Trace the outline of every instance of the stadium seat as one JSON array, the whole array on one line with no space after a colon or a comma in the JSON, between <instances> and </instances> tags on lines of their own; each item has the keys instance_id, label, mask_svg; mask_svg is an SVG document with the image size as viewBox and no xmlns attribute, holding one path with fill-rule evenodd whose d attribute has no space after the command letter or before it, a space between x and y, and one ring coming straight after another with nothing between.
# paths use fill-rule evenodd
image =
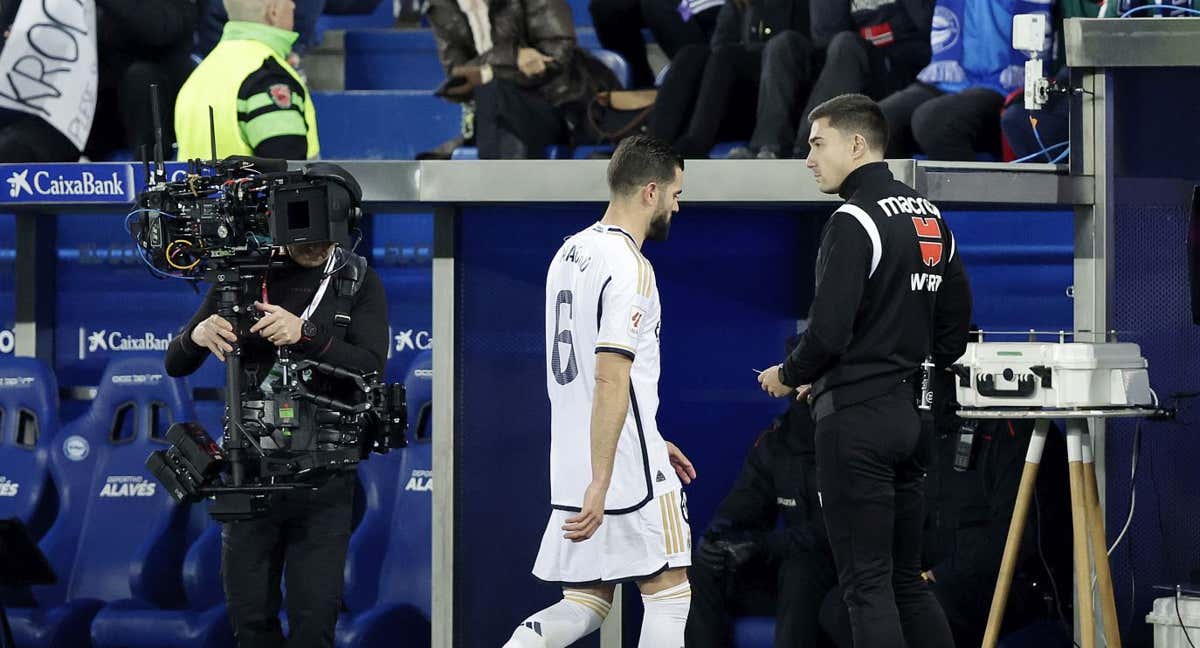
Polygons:
<instances>
[{"instance_id":1,"label":"stadium seat","mask_svg":"<svg viewBox=\"0 0 1200 648\"><path fill-rule=\"evenodd\" d=\"M30 593L34 607L13 607L9 611L14 637L22 648L68 647L79 648L91 645L89 631L92 619L104 603L131 599L161 608L181 607L186 600L180 567L189 544L189 509L178 505L154 480L143 464L150 451L164 447L162 437L171 422L192 419L193 410L186 381L165 376L160 355L148 353L109 362L94 399L84 416L64 426L50 446L51 475L59 491L59 514L39 544L59 578L55 585L34 587Z\"/></svg>"},{"instance_id":2,"label":"stadium seat","mask_svg":"<svg viewBox=\"0 0 1200 648\"><path fill-rule=\"evenodd\" d=\"M719 142L710 150L709 157L712 159L722 159L727 158L732 149L741 146L748 146L748 142L744 141L733 141L729 142Z\"/></svg>"},{"instance_id":3,"label":"stadium seat","mask_svg":"<svg viewBox=\"0 0 1200 648\"><path fill-rule=\"evenodd\" d=\"M745 617L737 620L734 627L734 638L733 647L738 648L771 648L774 644L775 622L774 617Z\"/></svg>"},{"instance_id":4,"label":"stadium seat","mask_svg":"<svg viewBox=\"0 0 1200 648\"><path fill-rule=\"evenodd\" d=\"M436 43L432 31L427 29L408 30L378 29L348 30L344 38L345 60L345 90L420 90L431 91L437 88L446 77L438 57ZM400 112L392 117L413 118Z\"/></svg>"},{"instance_id":5,"label":"stadium seat","mask_svg":"<svg viewBox=\"0 0 1200 648\"><path fill-rule=\"evenodd\" d=\"M478 147L464 147L456 148L452 155L452 160L479 160ZM553 145L546 148L544 154L543 158L552 160L563 159L569 159L569 149L564 146Z\"/></svg>"},{"instance_id":6,"label":"stadium seat","mask_svg":"<svg viewBox=\"0 0 1200 648\"><path fill-rule=\"evenodd\" d=\"M377 605L342 622L337 633L337 648L382 648L396 645L396 637L403 636L411 647L426 645L430 642L432 546L432 353L424 352L415 358L405 382L408 392L410 445L402 451L403 460L399 471L391 476L396 480L395 497L388 540L380 571L388 576L380 580Z\"/></svg>"},{"instance_id":7,"label":"stadium seat","mask_svg":"<svg viewBox=\"0 0 1200 648\"><path fill-rule=\"evenodd\" d=\"M417 153L431 149L461 133L461 111L460 106L435 97L430 90L420 91L394 91L313 93L314 104L320 119L321 157L332 160L359 159L414 159Z\"/></svg>"},{"instance_id":8,"label":"stadium seat","mask_svg":"<svg viewBox=\"0 0 1200 648\"><path fill-rule=\"evenodd\" d=\"M568 4L571 10L574 23L577 27L583 27L590 28L592 25L592 19L588 10L589 0L568 0Z\"/></svg>"},{"instance_id":9,"label":"stadium seat","mask_svg":"<svg viewBox=\"0 0 1200 648\"><path fill-rule=\"evenodd\" d=\"M134 600L114 602L102 608L91 624L92 644L97 648L156 648L169 645L175 648L232 648L235 644L225 605L220 573L221 525L210 521L203 533L191 546L183 562L182 575L187 602L184 609L176 610L156 608Z\"/></svg>"},{"instance_id":10,"label":"stadium seat","mask_svg":"<svg viewBox=\"0 0 1200 648\"><path fill-rule=\"evenodd\" d=\"M57 491L50 477L49 448L58 431L58 385L54 374L44 362L30 358L8 358L0 361L0 519L18 518L27 525L33 538L40 539L51 525L57 511Z\"/></svg>"},{"instance_id":11,"label":"stadium seat","mask_svg":"<svg viewBox=\"0 0 1200 648\"><path fill-rule=\"evenodd\" d=\"M319 36L330 30L377 29L385 29L393 27L395 23L395 6L393 0L380 0L374 12L363 14L340 14L336 15L322 14L318 19L316 27Z\"/></svg>"},{"instance_id":12,"label":"stadium seat","mask_svg":"<svg viewBox=\"0 0 1200 648\"><path fill-rule=\"evenodd\" d=\"M588 50L593 56L611 70L617 78L623 88L629 88L631 83L629 66L626 60L619 54L609 50L598 48L593 48Z\"/></svg>"}]
</instances>

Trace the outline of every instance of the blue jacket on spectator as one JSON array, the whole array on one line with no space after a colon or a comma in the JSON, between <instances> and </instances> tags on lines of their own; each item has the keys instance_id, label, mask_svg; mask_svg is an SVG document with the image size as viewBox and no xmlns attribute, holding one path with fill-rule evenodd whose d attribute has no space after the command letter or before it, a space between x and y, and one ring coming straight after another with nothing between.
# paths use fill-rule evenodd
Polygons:
<instances>
[{"instance_id":1,"label":"blue jacket on spectator","mask_svg":"<svg viewBox=\"0 0 1200 648\"><path fill-rule=\"evenodd\" d=\"M1024 85L1024 66L1028 56L1012 48L1012 19L1017 14L1044 13L1050 26L1051 0L938 0L933 17L931 37L932 61L918 74L918 80L947 93L957 93L971 87L985 87L1005 95ZM1043 59L1049 52L1051 41L1048 36L1043 51Z\"/></svg>"}]
</instances>

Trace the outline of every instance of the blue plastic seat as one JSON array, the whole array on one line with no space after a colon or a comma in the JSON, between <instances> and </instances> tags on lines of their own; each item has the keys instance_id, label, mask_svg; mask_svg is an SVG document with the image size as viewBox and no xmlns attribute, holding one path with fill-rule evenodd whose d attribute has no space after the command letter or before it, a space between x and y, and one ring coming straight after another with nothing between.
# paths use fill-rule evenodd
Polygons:
<instances>
[{"instance_id":1,"label":"blue plastic seat","mask_svg":"<svg viewBox=\"0 0 1200 648\"><path fill-rule=\"evenodd\" d=\"M320 119L321 156L325 159L414 159L417 153L431 149L461 133L461 110L459 106L434 96L430 90L418 91L389 91L313 93L314 104Z\"/></svg>"},{"instance_id":2,"label":"blue plastic seat","mask_svg":"<svg viewBox=\"0 0 1200 648\"><path fill-rule=\"evenodd\" d=\"M91 645L89 631L92 619L104 603L132 599L146 605L167 608L183 606L185 597L180 568L190 541L189 509L178 505L143 466L150 451L165 447L161 437L172 421L189 420L194 414L186 381L165 376L160 355L138 355L111 361L105 370L95 398L84 416L64 426L50 447L51 475L59 491L59 514L39 545L60 578L55 585L34 587L31 594L36 607L13 607L9 611L14 637L22 648L64 647L79 648Z\"/></svg>"},{"instance_id":3,"label":"blue plastic seat","mask_svg":"<svg viewBox=\"0 0 1200 648\"><path fill-rule=\"evenodd\" d=\"M463 146L453 150L451 160L479 160L478 147L467 147ZM569 155L568 148L564 146L553 145L546 148L542 159L568 159Z\"/></svg>"},{"instance_id":4,"label":"blue plastic seat","mask_svg":"<svg viewBox=\"0 0 1200 648\"><path fill-rule=\"evenodd\" d=\"M30 358L6 358L0 362L0 519L17 518L26 524L35 540L41 538L52 524L57 511L57 491L51 478L49 464L49 448L59 431L58 414L59 399L57 381L51 369L42 361Z\"/></svg>"},{"instance_id":5,"label":"blue plastic seat","mask_svg":"<svg viewBox=\"0 0 1200 648\"><path fill-rule=\"evenodd\" d=\"M345 90L416 90L433 91L447 76L438 58L436 43L431 30L362 29L347 31L345 35ZM393 117L410 117L404 114Z\"/></svg>"},{"instance_id":6,"label":"blue plastic seat","mask_svg":"<svg viewBox=\"0 0 1200 648\"><path fill-rule=\"evenodd\" d=\"M774 647L775 621L774 617L744 617L736 620L734 627L734 638L733 647L738 648L770 648Z\"/></svg>"},{"instance_id":7,"label":"blue plastic seat","mask_svg":"<svg viewBox=\"0 0 1200 648\"><path fill-rule=\"evenodd\" d=\"M631 83L630 72L628 63L620 54L606 49L598 48L593 48L588 50L590 54L611 70L621 84L623 88L629 88Z\"/></svg>"},{"instance_id":8,"label":"blue plastic seat","mask_svg":"<svg viewBox=\"0 0 1200 648\"><path fill-rule=\"evenodd\" d=\"M234 639L225 604L220 574L221 524L211 521L198 539L192 544L183 562L182 575L187 602L186 608L180 610L156 608L139 601L128 600L111 603L100 610L91 624L92 643L98 648L156 648L169 645L175 648L233 648Z\"/></svg>"},{"instance_id":9,"label":"blue plastic seat","mask_svg":"<svg viewBox=\"0 0 1200 648\"><path fill-rule=\"evenodd\" d=\"M410 445L403 450L401 467L391 476L395 481L395 496L387 545L382 560L374 563L383 575L379 583L377 603L359 614L343 619L338 629L336 645L340 648L389 648L396 645L396 637L404 637L407 645L418 646L429 645L431 630L432 514L432 353L424 352L415 358L405 383L408 391Z\"/></svg>"}]
</instances>

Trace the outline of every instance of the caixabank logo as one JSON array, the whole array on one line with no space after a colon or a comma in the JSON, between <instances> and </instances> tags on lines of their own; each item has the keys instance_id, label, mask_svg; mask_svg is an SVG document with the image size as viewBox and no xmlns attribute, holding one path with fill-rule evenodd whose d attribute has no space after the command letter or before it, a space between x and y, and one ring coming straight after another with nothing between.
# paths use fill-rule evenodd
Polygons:
<instances>
[{"instance_id":1,"label":"caixabank logo","mask_svg":"<svg viewBox=\"0 0 1200 648\"><path fill-rule=\"evenodd\" d=\"M140 332L134 333L116 330L100 329L90 329L80 326L78 340L78 359L83 360L92 355L103 353L136 352L154 351L165 352L173 337L173 333L158 334L151 332Z\"/></svg>"},{"instance_id":2,"label":"caixabank logo","mask_svg":"<svg viewBox=\"0 0 1200 648\"><path fill-rule=\"evenodd\" d=\"M0 202L21 203L54 202L113 202L122 203L132 201L134 185L131 165L5 165L0 168L0 175L6 179L8 191L0 194Z\"/></svg>"}]
</instances>

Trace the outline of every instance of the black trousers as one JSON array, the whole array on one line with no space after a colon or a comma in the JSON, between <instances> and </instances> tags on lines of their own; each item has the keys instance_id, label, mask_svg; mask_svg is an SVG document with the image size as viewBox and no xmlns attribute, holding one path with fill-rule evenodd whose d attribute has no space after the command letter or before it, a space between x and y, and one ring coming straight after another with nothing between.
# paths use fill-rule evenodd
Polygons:
<instances>
[{"instance_id":1,"label":"black trousers","mask_svg":"<svg viewBox=\"0 0 1200 648\"><path fill-rule=\"evenodd\" d=\"M646 46L641 29L648 26L659 46L670 60L684 47L693 44L706 44L714 31L718 9L714 8L700 13L685 22L677 9L679 2L675 0L591 0L588 6L596 33L602 47L619 53L630 65L633 88L652 88L655 80L647 57Z\"/></svg>"},{"instance_id":2,"label":"black trousers","mask_svg":"<svg viewBox=\"0 0 1200 648\"><path fill-rule=\"evenodd\" d=\"M836 574L830 557L825 553L810 552L779 561L756 560L733 573L714 571L695 561L689 571L692 599L685 632L685 648L730 648L733 644L733 623L737 616L776 616L775 644L777 648L824 648L831 645L820 628L819 615L821 603L830 590L836 588Z\"/></svg>"},{"instance_id":3,"label":"black trousers","mask_svg":"<svg viewBox=\"0 0 1200 648\"><path fill-rule=\"evenodd\" d=\"M916 410L911 384L905 382L888 394L834 411L817 421L815 442L819 485L827 529L856 646L866 648L953 648L954 644L944 612L926 583L920 578L924 502L923 483L930 447Z\"/></svg>"},{"instance_id":4,"label":"black trousers","mask_svg":"<svg viewBox=\"0 0 1200 648\"><path fill-rule=\"evenodd\" d=\"M544 159L546 147L565 141L565 124L561 112L535 90L523 88L506 79L496 79L476 89L475 128L476 139L480 159Z\"/></svg>"},{"instance_id":5,"label":"black trousers","mask_svg":"<svg viewBox=\"0 0 1200 648\"><path fill-rule=\"evenodd\" d=\"M745 101L746 97L757 97L761 72L762 50L752 50L740 45L724 45L710 50L705 46L691 46L684 48L676 58L658 94L652 131L659 138L672 143L677 152L687 157L705 158L718 139L738 139L750 137L754 127L756 101Z\"/></svg>"},{"instance_id":6,"label":"black trousers","mask_svg":"<svg viewBox=\"0 0 1200 648\"><path fill-rule=\"evenodd\" d=\"M945 613L956 647L963 648L977 646L982 643L996 581L996 573L970 575L964 578L938 576L938 581L930 586ZM1050 608L1054 602L1044 600L1050 585L1037 585L1019 573L1012 583L1001 631L1001 637L1042 619L1057 620ZM822 605L820 619L822 630L830 637L837 648L854 648L852 633L841 589L829 593Z\"/></svg>"},{"instance_id":7,"label":"black trousers","mask_svg":"<svg viewBox=\"0 0 1200 648\"><path fill-rule=\"evenodd\" d=\"M989 88L970 88L956 94L947 94L932 86L916 82L884 99L880 104L889 125L889 142L887 152L888 158L906 158L917 152L924 152L931 160L974 161L977 153L999 154L1001 146L1000 118L1004 97Z\"/></svg>"},{"instance_id":8,"label":"black trousers","mask_svg":"<svg viewBox=\"0 0 1200 648\"><path fill-rule=\"evenodd\" d=\"M810 38L798 32L789 30L777 34L767 42L763 51L761 79L755 128L750 141L751 148L758 150L767 149L778 155L787 155L792 151L797 125L801 117L799 110L804 104L811 87L815 70L813 63L814 48Z\"/></svg>"},{"instance_id":9,"label":"black trousers","mask_svg":"<svg viewBox=\"0 0 1200 648\"><path fill-rule=\"evenodd\" d=\"M826 52L825 64L813 85L799 123L795 138L794 153L795 157L806 157L809 149L807 141L811 130L807 115L821 103L839 95L850 93L861 93L879 100L909 85L929 60L929 43L910 41L899 42L885 47L875 47L855 32L842 32L832 38Z\"/></svg>"},{"instance_id":10,"label":"black trousers","mask_svg":"<svg viewBox=\"0 0 1200 648\"><path fill-rule=\"evenodd\" d=\"M276 495L269 514L259 519L226 523L223 530L222 557L222 578L231 621L239 648L331 648L334 644L334 630L341 606L345 561L351 531L355 483L354 472L337 474L317 491L303 490ZM278 616L281 606L281 577L286 578L289 636L285 641Z\"/></svg>"}]
</instances>

